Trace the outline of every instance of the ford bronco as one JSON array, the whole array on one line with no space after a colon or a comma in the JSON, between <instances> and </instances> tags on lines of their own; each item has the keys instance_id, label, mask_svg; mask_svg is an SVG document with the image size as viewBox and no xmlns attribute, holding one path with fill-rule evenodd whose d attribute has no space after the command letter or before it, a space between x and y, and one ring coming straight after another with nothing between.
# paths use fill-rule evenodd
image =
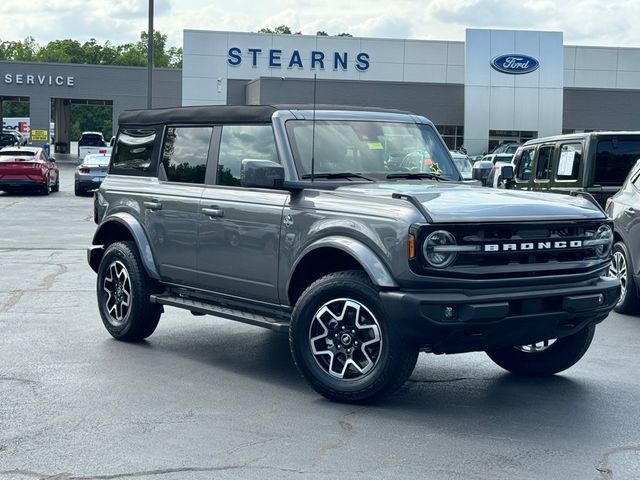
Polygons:
<instances>
[{"instance_id":1,"label":"ford bronco","mask_svg":"<svg viewBox=\"0 0 640 480\"><path fill-rule=\"evenodd\" d=\"M317 392L334 401L367 402L393 392L410 377L420 351L438 354L485 351L496 364L518 375L549 376L575 365L589 347L597 324L606 318L619 296L619 280L607 276L613 239L610 219L588 194L570 196L481 188L464 182L432 123L423 117L396 111L339 107L283 106L205 106L123 112L107 176L94 196L96 230L87 262L97 274L97 295L100 315L109 334L122 341L140 341L154 333L164 307L175 307L264 327L288 334L292 357L303 376Z\"/></svg>"}]
</instances>

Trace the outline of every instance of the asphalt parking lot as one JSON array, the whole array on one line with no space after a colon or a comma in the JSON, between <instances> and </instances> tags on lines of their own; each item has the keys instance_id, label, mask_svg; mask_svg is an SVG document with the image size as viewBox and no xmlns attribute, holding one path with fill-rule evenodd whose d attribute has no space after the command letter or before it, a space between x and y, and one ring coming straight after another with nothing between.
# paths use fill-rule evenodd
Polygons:
<instances>
[{"instance_id":1,"label":"asphalt parking lot","mask_svg":"<svg viewBox=\"0 0 640 480\"><path fill-rule=\"evenodd\" d=\"M61 163L61 191L48 196L0 193L0 479L238 479L289 478L552 479L640 479L640 318L613 314L598 328L594 343L580 363L563 374L544 380L521 380L502 371L482 353L442 357L422 354L412 378L396 395L377 405L360 407L330 403L313 392L299 376L290 358L286 336L212 317L194 317L186 312L168 308L155 334L144 344L124 344L112 339L101 324L95 301L95 275L86 264L85 251L95 227L92 221L92 198L73 196L73 164Z\"/></svg>"}]
</instances>

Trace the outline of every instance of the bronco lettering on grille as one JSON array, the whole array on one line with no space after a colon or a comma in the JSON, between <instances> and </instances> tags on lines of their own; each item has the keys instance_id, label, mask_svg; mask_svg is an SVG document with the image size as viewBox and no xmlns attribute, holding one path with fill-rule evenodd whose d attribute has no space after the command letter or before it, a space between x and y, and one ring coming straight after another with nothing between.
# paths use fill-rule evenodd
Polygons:
<instances>
[{"instance_id":1,"label":"bronco lettering on grille","mask_svg":"<svg viewBox=\"0 0 640 480\"><path fill-rule=\"evenodd\" d=\"M487 252L510 251L545 250L573 248L579 248L583 246L582 240L573 240L569 241L547 241L535 242L515 243L493 244L488 244L484 245L484 251Z\"/></svg>"}]
</instances>

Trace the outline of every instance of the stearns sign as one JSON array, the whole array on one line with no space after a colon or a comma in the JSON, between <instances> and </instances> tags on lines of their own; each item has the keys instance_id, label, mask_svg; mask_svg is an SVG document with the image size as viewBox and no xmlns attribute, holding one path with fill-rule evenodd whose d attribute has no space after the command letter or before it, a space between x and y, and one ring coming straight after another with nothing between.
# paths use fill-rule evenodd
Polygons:
<instances>
[{"instance_id":1,"label":"stearns sign","mask_svg":"<svg viewBox=\"0 0 640 480\"><path fill-rule=\"evenodd\" d=\"M239 47L231 47L228 51L227 63L231 66L240 66L246 58L250 62L252 67L257 67L262 63L271 68L305 69L318 70L330 69L347 71L352 65L357 71L363 72L368 70L370 66L370 55L364 51L351 55L347 52L333 52L313 51L309 52L306 61L299 50L294 50L289 53L279 49L248 48L244 50Z\"/></svg>"}]
</instances>

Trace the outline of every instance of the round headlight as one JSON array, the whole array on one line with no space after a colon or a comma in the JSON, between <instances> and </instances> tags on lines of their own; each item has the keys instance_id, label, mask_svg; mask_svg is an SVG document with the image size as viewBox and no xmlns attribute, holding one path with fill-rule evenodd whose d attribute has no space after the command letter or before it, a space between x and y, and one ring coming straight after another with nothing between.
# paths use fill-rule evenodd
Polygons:
<instances>
[{"instance_id":1,"label":"round headlight","mask_svg":"<svg viewBox=\"0 0 640 480\"><path fill-rule=\"evenodd\" d=\"M450 233L443 230L438 230L428 235L423 245L423 252L425 259L430 266L437 268L444 268L452 264L455 260L457 253L455 250L450 249L456 245L456 238Z\"/></svg>"},{"instance_id":2,"label":"round headlight","mask_svg":"<svg viewBox=\"0 0 640 480\"><path fill-rule=\"evenodd\" d=\"M610 253L612 248L613 242L613 233L610 226L605 224L600 226L596 232L594 236L594 240L598 243L595 248L596 255L601 258L607 257Z\"/></svg>"}]
</instances>

